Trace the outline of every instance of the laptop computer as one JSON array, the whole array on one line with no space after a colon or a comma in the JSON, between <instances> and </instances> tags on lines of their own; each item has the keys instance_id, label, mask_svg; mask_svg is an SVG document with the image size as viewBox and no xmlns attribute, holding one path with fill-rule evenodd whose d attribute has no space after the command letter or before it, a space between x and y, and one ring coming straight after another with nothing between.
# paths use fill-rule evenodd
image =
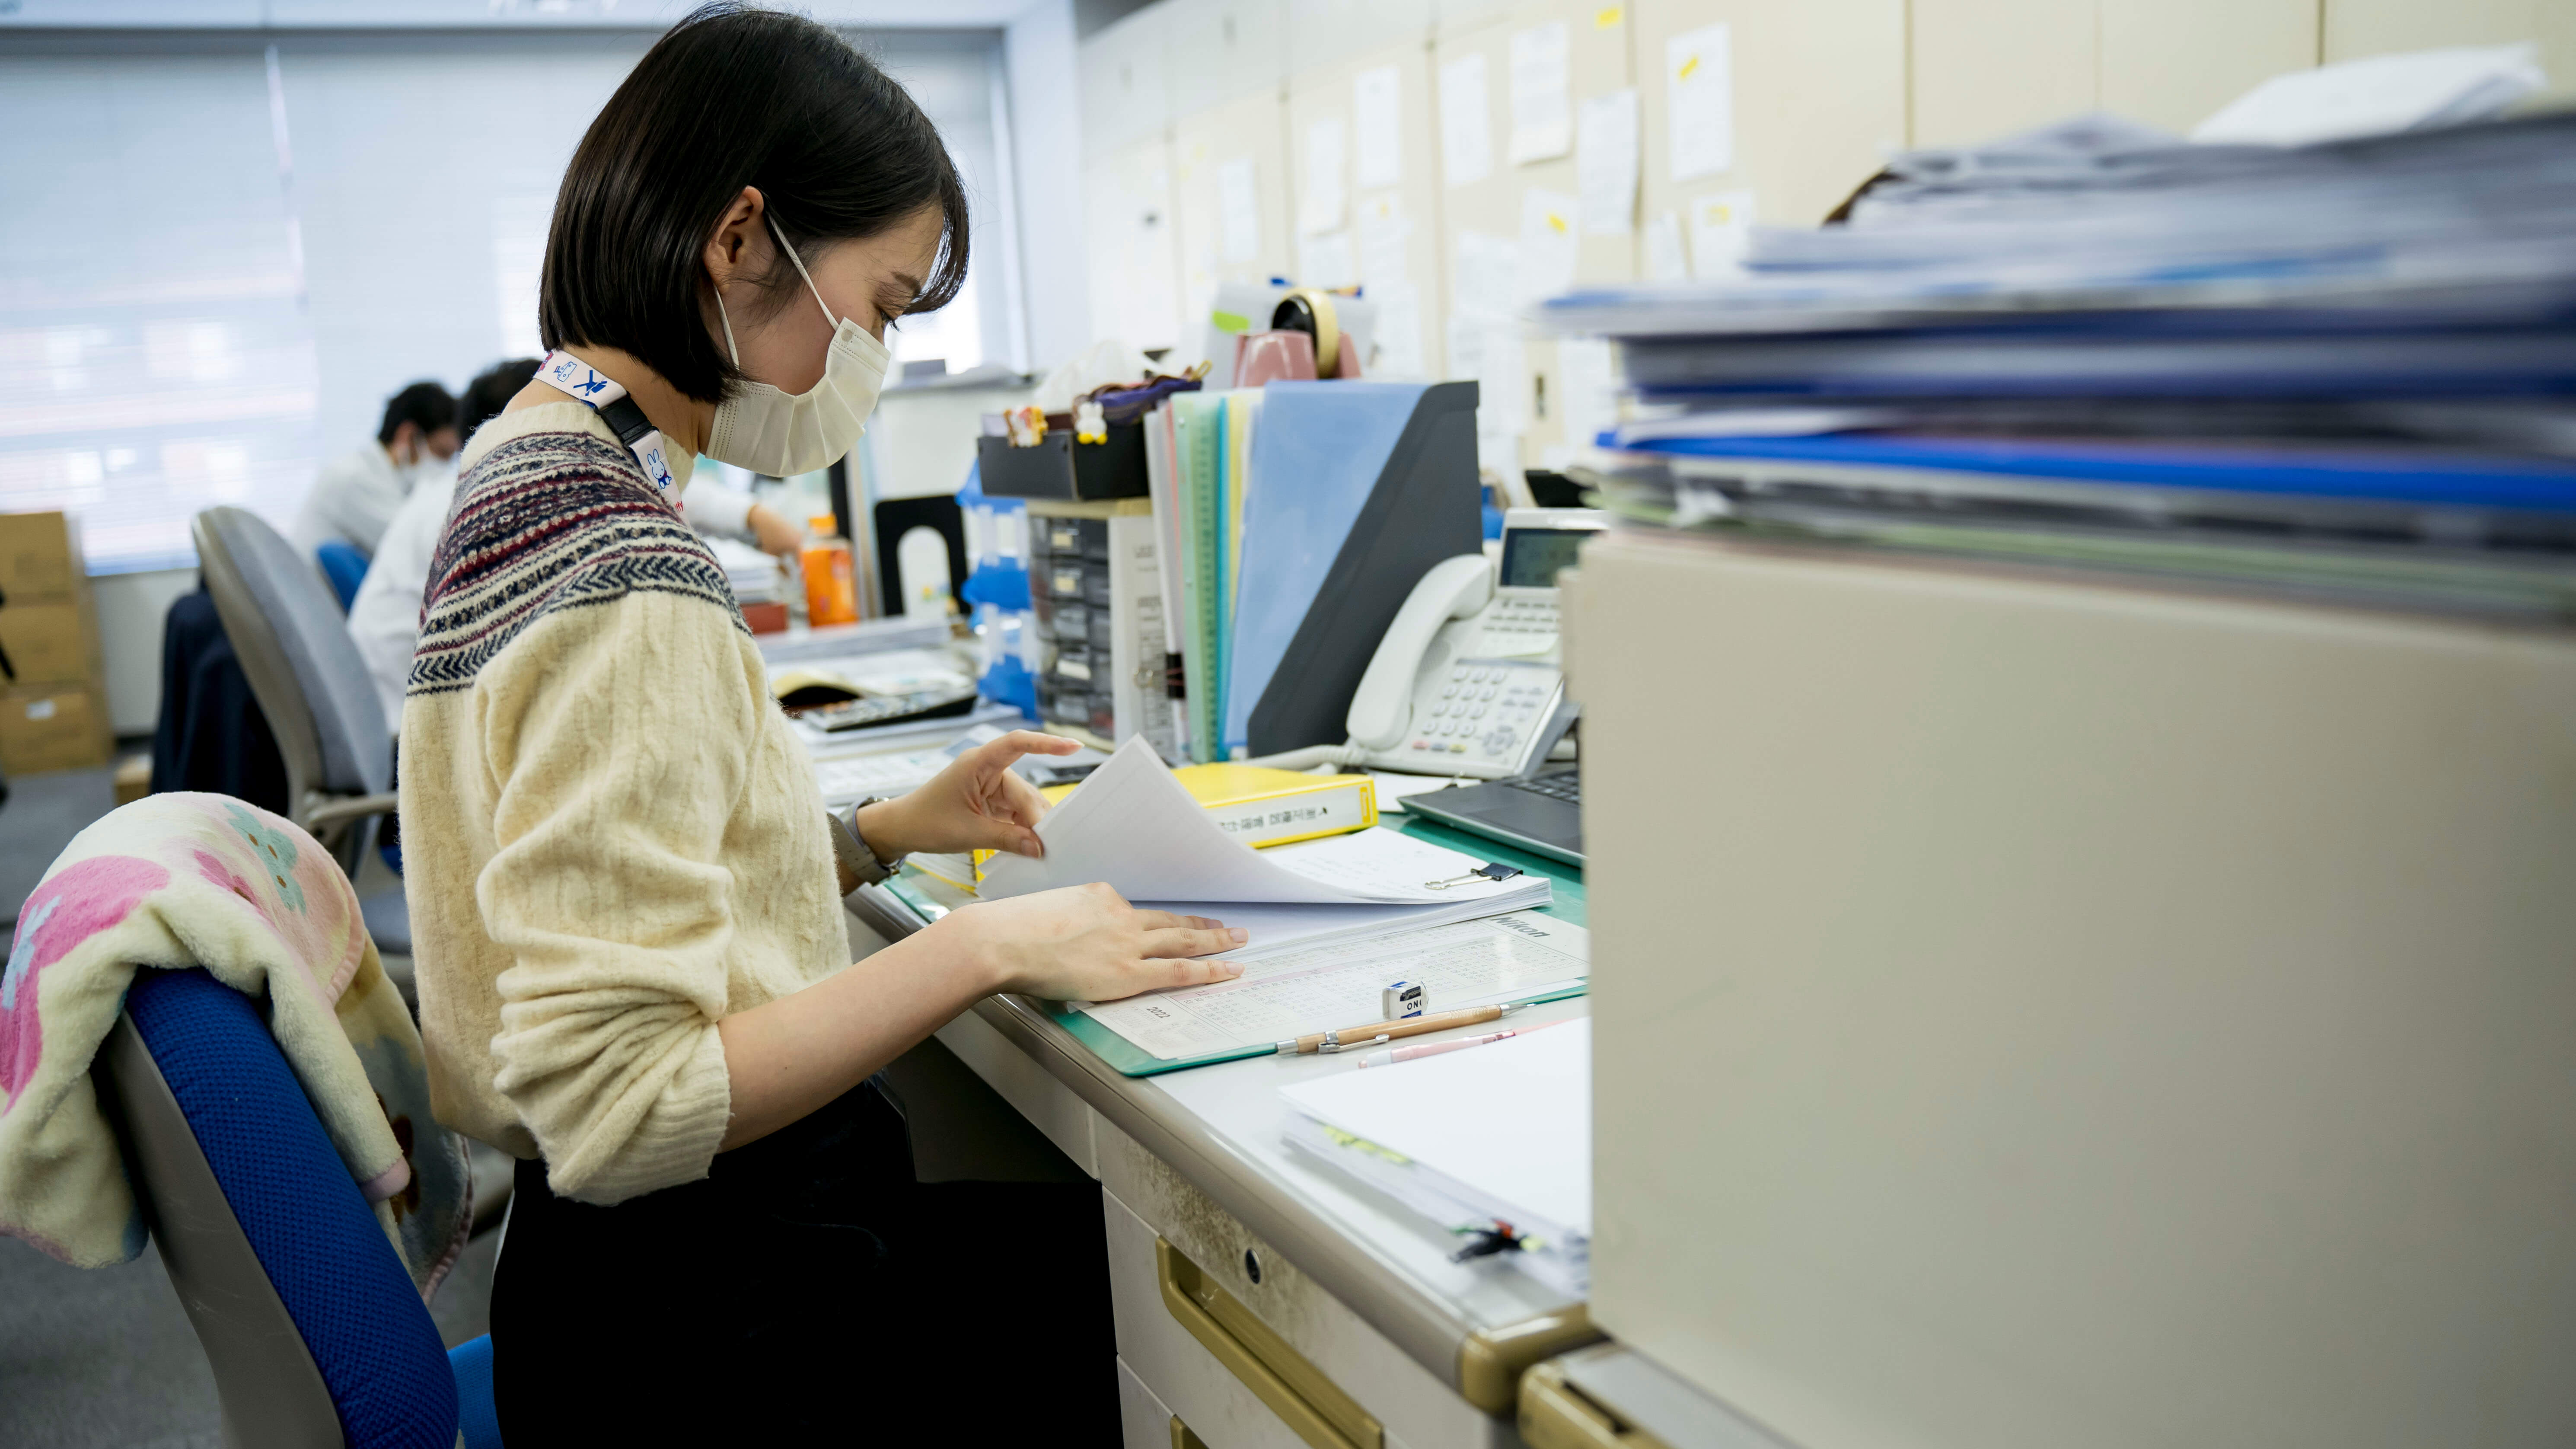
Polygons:
<instances>
[{"instance_id":1,"label":"laptop computer","mask_svg":"<svg viewBox=\"0 0 2576 1449\"><path fill-rule=\"evenodd\" d=\"M1451 787L1404 797L1404 811L1580 867L1584 861L1580 813L1579 768L1568 765L1503 780Z\"/></svg>"}]
</instances>

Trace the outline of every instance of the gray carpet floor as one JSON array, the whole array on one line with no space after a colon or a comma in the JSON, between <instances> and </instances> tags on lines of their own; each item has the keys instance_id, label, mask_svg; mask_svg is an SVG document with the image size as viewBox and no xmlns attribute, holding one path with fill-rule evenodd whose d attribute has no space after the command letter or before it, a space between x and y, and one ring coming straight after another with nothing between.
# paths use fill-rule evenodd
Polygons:
<instances>
[{"instance_id":1,"label":"gray carpet floor","mask_svg":"<svg viewBox=\"0 0 2576 1449\"><path fill-rule=\"evenodd\" d=\"M14 1239L0 1238L0 1445L26 1449L219 1449L220 1413L213 1376L178 1298L152 1248L132 1263L99 1270L73 1269ZM449 1347L487 1332L491 1277L501 1234L488 1231L472 1242L432 1304L433 1317Z\"/></svg>"},{"instance_id":2,"label":"gray carpet floor","mask_svg":"<svg viewBox=\"0 0 2576 1449\"><path fill-rule=\"evenodd\" d=\"M0 922L14 923L21 903L40 881L46 869L74 835L114 807L112 767L10 778L8 803L0 806Z\"/></svg>"},{"instance_id":3,"label":"gray carpet floor","mask_svg":"<svg viewBox=\"0 0 2576 1449\"><path fill-rule=\"evenodd\" d=\"M215 1449L220 1443L220 1413L212 1373L157 1255L150 1248L135 1262L101 1270L71 1269L16 1239L0 1238L0 1447L29 1449ZM73 835L113 807L112 771L97 770L10 779L10 800L0 808L0 920L14 922L18 907ZM501 1234L489 1231L474 1241L442 1287L431 1311L449 1347L487 1332L491 1278ZM479 1175L490 1167L488 1149L475 1164Z\"/></svg>"}]
</instances>

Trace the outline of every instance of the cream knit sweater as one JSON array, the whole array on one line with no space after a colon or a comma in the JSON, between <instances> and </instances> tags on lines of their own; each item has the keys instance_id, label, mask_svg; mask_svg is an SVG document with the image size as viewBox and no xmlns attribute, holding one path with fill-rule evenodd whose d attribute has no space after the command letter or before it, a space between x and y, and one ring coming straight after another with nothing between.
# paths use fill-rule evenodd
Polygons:
<instances>
[{"instance_id":1,"label":"cream knit sweater","mask_svg":"<svg viewBox=\"0 0 2576 1449\"><path fill-rule=\"evenodd\" d=\"M400 810L423 1031L438 1119L521 1158L543 1156L556 1193L605 1204L704 1176L729 1121L729 1082L717 1021L818 981L848 962L828 825L806 755L767 693L763 667L719 565L589 406L570 401L506 413L481 428L464 454L456 503L435 556L401 725Z\"/></svg>"}]
</instances>

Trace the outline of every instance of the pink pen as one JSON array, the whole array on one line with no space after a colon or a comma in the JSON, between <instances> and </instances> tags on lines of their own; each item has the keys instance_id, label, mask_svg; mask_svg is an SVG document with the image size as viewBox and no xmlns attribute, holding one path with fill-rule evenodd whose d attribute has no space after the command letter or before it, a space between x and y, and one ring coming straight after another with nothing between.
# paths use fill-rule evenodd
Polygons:
<instances>
[{"instance_id":1,"label":"pink pen","mask_svg":"<svg viewBox=\"0 0 2576 1449\"><path fill-rule=\"evenodd\" d=\"M1362 1068L1395 1064L1492 1043L1560 1023L1546 1023L1541 1026L1494 1032L1486 1035L1449 1041L1402 1047L1363 1056L1359 1064Z\"/></svg>"}]
</instances>

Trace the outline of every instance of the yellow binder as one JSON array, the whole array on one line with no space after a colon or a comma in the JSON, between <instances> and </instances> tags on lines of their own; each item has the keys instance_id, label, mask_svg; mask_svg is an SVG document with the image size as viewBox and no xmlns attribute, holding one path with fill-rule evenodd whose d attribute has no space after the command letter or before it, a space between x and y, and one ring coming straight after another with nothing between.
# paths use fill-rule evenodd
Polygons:
<instances>
[{"instance_id":1,"label":"yellow binder","mask_svg":"<svg viewBox=\"0 0 2576 1449\"><path fill-rule=\"evenodd\" d=\"M1184 766L1171 772L1228 835L1258 849L1370 828L1379 820L1372 779L1365 775L1322 776L1228 762ZM970 863L964 856L914 856L912 862L927 873L971 892L981 883L984 864L995 852L978 850ZM1079 783L1045 788L1050 802L1061 802Z\"/></svg>"}]
</instances>

